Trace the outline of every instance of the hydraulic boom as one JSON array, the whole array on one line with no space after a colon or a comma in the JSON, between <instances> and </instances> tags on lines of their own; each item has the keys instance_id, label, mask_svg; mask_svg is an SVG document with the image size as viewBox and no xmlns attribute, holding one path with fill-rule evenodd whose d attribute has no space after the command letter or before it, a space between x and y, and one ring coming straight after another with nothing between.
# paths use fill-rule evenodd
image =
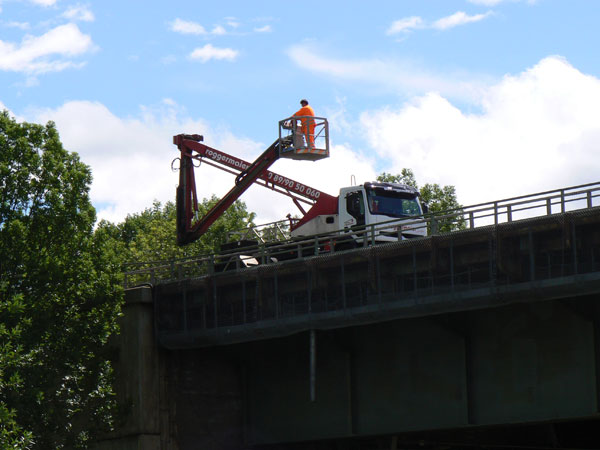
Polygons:
<instances>
[{"instance_id":1,"label":"hydraulic boom","mask_svg":"<svg viewBox=\"0 0 600 450\"><path fill-rule=\"evenodd\" d=\"M177 245L184 245L197 240L254 182L291 198L303 215L307 215L302 203L314 209L315 204L325 202L330 203L337 198L271 171L267 170L279 157L289 157L293 159L307 159L307 150L303 149L302 157L296 158L290 150L290 140L281 137L265 150L252 164L203 144L203 137L197 134L193 135L180 134L173 137L173 141L180 151L180 177L177 192ZM194 173L194 160L201 161L236 175L235 186L215 205L203 217L199 217L198 202ZM328 150L324 155L323 150L315 149L313 160L320 159L328 156Z\"/></svg>"}]
</instances>

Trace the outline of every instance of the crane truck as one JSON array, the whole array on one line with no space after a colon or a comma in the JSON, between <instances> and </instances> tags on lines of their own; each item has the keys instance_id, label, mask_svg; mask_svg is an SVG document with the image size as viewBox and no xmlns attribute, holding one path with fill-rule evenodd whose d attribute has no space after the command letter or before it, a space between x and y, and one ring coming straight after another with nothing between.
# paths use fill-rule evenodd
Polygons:
<instances>
[{"instance_id":1,"label":"crane truck","mask_svg":"<svg viewBox=\"0 0 600 450\"><path fill-rule=\"evenodd\" d=\"M364 245L394 241L427 235L427 227L422 221L427 206L419 201L419 192L409 185L383 182L368 182L358 185L341 188L338 196L333 196L302 183L270 171L269 167L280 158L315 161L329 157L328 123L325 118L316 117L309 119L316 121L314 136L300 137L295 117L279 121L279 137L252 163L205 145L201 135L178 134L172 140L180 151L179 184L177 188L177 241L180 246L196 241L252 184L261 185L291 198L302 216L293 220L289 214L291 240L317 235L328 235L338 250ZM235 175L235 185L205 215L199 217L194 169L202 162ZM363 231L369 228L373 229L378 225L377 230L367 234ZM229 249L241 246L239 242L230 244Z\"/></svg>"}]
</instances>

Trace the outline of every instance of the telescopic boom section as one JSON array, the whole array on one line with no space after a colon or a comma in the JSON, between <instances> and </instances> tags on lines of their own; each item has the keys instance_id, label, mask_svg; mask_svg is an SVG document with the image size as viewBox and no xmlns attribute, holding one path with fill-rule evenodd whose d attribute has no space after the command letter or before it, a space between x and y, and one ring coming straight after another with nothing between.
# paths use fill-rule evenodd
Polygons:
<instances>
[{"instance_id":1,"label":"telescopic boom section","mask_svg":"<svg viewBox=\"0 0 600 450\"><path fill-rule=\"evenodd\" d=\"M173 142L179 147L181 154L180 181L177 190L177 239L178 245L185 245L198 239L248 188L259 176L279 158L279 140L275 141L258 159L236 177L236 182L233 188L202 217L195 221L198 216L198 201L195 187L193 158L191 151L202 137L198 135L176 135ZM199 137L198 141L192 140Z\"/></svg>"},{"instance_id":2,"label":"telescopic boom section","mask_svg":"<svg viewBox=\"0 0 600 450\"><path fill-rule=\"evenodd\" d=\"M305 218L310 215L324 203L333 204L337 198L318 190L267 170L275 161L281 157L299 160L310 160L315 161L329 156L329 147L327 131L327 120L323 118L314 118L319 120L317 129L323 129L315 137L315 142L321 141L324 145L315 145L310 135L303 144L294 144L291 136L282 135L252 163L237 158L203 144L203 137L196 134L192 135L182 134L174 136L173 141L180 151L180 177L177 189L177 245L184 245L197 240L254 182L291 198ZM210 210L200 218L194 173L194 160L206 163L236 175L234 187ZM300 203L310 206L308 214ZM306 145L310 141L310 146Z\"/></svg>"}]
</instances>

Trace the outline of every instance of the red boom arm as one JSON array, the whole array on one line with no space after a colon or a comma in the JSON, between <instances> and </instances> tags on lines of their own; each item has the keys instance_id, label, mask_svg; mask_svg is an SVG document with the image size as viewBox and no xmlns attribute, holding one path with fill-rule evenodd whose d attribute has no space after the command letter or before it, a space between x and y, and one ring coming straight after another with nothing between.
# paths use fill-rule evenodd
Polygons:
<instances>
[{"instance_id":1,"label":"red boom arm","mask_svg":"<svg viewBox=\"0 0 600 450\"><path fill-rule=\"evenodd\" d=\"M267 170L280 156L279 150L280 140L276 140L256 161L250 163L205 145L200 142L203 138L198 135L186 135L180 134L173 138L181 153L180 177L179 185L177 189L177 241L179 245L184 245L192 242L199 238L225 211L234 202L245 192L252 183L256 183L290 197L306 217L300 202L310 205L326 203L331 205L337 201L335 197L300 183ZM196 192L193 159L205 162L226 171L237 175L235 186L208 212L202 218L198 218L198 201Z\"/></svg>"}]
</instances>

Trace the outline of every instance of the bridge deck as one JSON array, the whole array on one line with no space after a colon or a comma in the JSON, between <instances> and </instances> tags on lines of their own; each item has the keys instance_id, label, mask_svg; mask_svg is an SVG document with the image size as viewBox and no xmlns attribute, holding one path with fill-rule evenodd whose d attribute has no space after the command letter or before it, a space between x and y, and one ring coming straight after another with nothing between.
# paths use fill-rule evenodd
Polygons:
<instances>
[{"instance_id":1,"label":"bridge deck","mask_svg":"<svg viewBox=\"0 0 600 450\"><path fill-rule=\"evenodd\" d=\"M183 278L127 291L131 301L139 291L152 291L145 304L154 308L155 333L162 348L149 366L137 372L154 380L161 366L161 388L154 387L143 399L158 398L159 407L138 408L167 415L160 423L175 425L159 432L166 443L175 436L180 449L203 447L221 449L277 444L282 448L303 448L293 443L314 441L314 448L401 448L417 448L561 448L598 448L597 428L600 420L600 207L594 207L372 247L317 256L241 270ZM135 349L122 358L126 367L144 360ZM134 328L124 340L127 344L137 341L140 335ZM139 392L136 378L126 392ZM152 315L144 310L148 330ZM581 444L585 429L590 438ZM443 438L444 446L430 444Z\"/></svg>"},{"instance_id":2,"label":"bridge deck","mask_svg":"<svg viewBox=\"0 0 600 450\"><path fill-rule=\"evenodd\" d=\"M488 226L430 237L273 264L157 285L155 291L157 326L160 345L169 348L194 348L284 336L311 329L326 329L366 324L396 319L502 306L513 302L533 302L600 292L600 207Z\"/></svg>"}]
</instances>

